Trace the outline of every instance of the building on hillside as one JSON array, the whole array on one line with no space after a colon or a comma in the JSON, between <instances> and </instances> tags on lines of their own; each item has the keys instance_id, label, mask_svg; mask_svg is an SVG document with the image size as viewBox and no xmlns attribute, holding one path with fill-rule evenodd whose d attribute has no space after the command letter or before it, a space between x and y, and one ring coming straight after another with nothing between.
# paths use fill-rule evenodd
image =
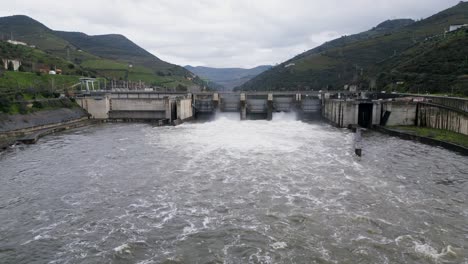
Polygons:
<instances>
[{"instance_id":1,"label":"building on hillside","mask_svg":"<svg viewBox=\"0 0 468 264\"><path fill-rule=\"evenodd\" d=\"M6 70L8 70L8 66L10 63L11 62L13 66L13 70L16 71L18 71L19 67L22 65L20 60L14 59L2 59L3 67Z\"/></svg>"},{"instance_id":2,"label":"building on hillside","mask_svg":"<svg viewBox=\"0 0 468 264\"><path fill-rule=\"evenodd\" d=\"M355 84L348 84L344 85L344 90L351 92L355 92L359 91L359 85Z\"/></svg>"},{"instance_id":3,"label":"building on hillside","mask_svg":"<svg viewBox=\"0 0 468 264\"><path fill-rule=\"evenodd\" d=\"M468 24L458 24L454 25L450 25L449 30L449 32L455 31L461 28L468 27Z\"/></svg>"},{"instance_id":4,"label":"building on hillside","mask_svg":"<svg viewBox=\"0 0 468 264\"><path fill-rule=\"evenodd\" d=\"M39 65L38 68L38 72L46 74L48 74L50 71L51 70L49 66L45 65Z\"/></svg>"},{"instance_id":5,"label":"building on hillside","mask_svg":"<svg viewBox=\"0 0 468 264\"><path fill-rule=\"evenodd\" d=\"M9 43L13 45L16 45L27 46L31 48L36 48L36 46L34 45L28 45L27 43L19 41L13 40L7 40L7 43Z\"/></svg>"},{"instance_id":6,"label":"building on hillside","mask_svg":"<svg viewBox=\"0 0 468 264\"><path fill-rule=\"evenodd\" d=\"M7 42L11 44L16 45L28 46L27 43L19 41L11 40L7 40Z\"/></svg>"},{"instance_id":7,"label":"building on hillside","mask_svg":"<svg viewBox=\"0 0 468 264\"><path fill-rule=\"evenodd\" d=\"M62 70L58 68L55 69L56 74L61 75L62 74Z\"/></svg>"}]
</instances>

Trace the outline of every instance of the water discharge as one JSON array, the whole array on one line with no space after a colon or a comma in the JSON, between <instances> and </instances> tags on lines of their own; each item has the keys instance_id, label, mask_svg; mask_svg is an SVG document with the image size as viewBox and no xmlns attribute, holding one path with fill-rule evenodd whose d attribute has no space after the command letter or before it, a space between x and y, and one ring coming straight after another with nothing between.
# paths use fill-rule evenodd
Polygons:
<instances>
[{"instance_id":1,"label":"water discharge","mask_svg":"<svg viewBox=\"0 0 468 264\"><path fill-rule=\"evenodd\" d=\"M276 114L272 121L239 121L238 114L218 116L213 122L188 123L175 127L154 127L144 124L106 124L49 136L32 146L19 146L0 154L0 259L5 263L468 263L468 204L468 165L466 157L442 149L369 132L364 134L363 142L364 156L360 159L353 156L352 135L348 131L321 124L296 121L293 114Z\"/></svg>"}]
</instances>

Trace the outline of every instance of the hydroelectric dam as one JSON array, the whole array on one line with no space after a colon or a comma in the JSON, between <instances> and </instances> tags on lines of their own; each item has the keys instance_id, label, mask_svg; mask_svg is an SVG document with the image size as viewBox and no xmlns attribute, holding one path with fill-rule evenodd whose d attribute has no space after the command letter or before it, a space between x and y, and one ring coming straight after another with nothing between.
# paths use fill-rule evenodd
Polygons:
<instances>
[{"instance_id":1,"label":"hydroelectric dam","mask_svg":"<svg viewBox=\"0 0 468 264\"><path fill-rule=\"evenodd\" d=\"M218 112L239 113L239 120L256 119L262 119L271 120L274 112L294 112L303 117L320 115L322 103L321 96L318 92L264 92L230 93L207 92L203 93L170 93L135 91L114 91L110 92L92 92L79 95L76 99L79 105L89 112L92 118L128 121L160 121L167 124L178 123L201 116L212 115Z\"/></svg>"},{"instance_id":2,"label":"hydroelectric dam","mask_svg":"<svg viewBox=\"0 0 468 264\"><path fill-rule=\"evenodd\" d=\"M353 154L354 133L344 127L359 125L365 127L382 124L413 124L465 131L464 100L431 98L431 102L414 99L351 98L343 93L201 93L197 94L120 91L105 91L79 95L75 101L88 112L92 120L145 121L151 122L95 122L91 125L45 136L35 145L15 145L0 154L0 263L233 263L383 263L450 264L467 263L468 165L466 156L438 147L400 139L371 130L362 134L363 157ZM208 122L183 122L208 115L214 117ZM332 123L316 121L314 117L322 117Z\"/></svg>"}]
</instances>

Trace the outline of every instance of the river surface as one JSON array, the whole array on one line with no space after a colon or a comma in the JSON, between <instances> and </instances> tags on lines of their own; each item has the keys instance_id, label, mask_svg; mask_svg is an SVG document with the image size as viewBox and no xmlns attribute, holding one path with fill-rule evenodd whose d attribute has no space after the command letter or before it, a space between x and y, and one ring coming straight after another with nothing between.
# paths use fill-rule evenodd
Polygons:
<instances>
[{"instance_id":1,"label":"river surface","mask_svg":"<svg viewBox=\"0 0 468 264\"><path fill-rule=\"evenodd\" d=\"M214 122L184 124L176 127L156 127L146 124L104 124L47 136L34 145L18 146L0 154L0 263L297 263L468 263L468 158L440 148L369 132L363 134L363 158L354 157L352 147L353 133L324 124L315 124L293 121L286 115L276 114L273 121L238 121L238 115L218 117Z\"/></svg>"}]
</instances>

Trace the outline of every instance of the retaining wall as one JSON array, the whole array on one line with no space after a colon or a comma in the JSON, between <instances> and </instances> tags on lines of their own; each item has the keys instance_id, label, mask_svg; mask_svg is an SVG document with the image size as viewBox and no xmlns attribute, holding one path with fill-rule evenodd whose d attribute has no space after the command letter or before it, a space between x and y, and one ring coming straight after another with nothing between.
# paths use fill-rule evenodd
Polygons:
<instances>
[{"instance_id":1,"label":"retaining wall","mask_svg":"<svg viewBox=\"0 0 468 264\"><path fill-rule=\"evenodd\" d=\"M403 125L403 126L407 125L411 126L415 125L416 119L416 113L417 103L407 102L389 101L391 102L382 102L382 113L383 115L386 111L390 112L389 118L386 123L387 126L396 126Z\"/></svg>"},{"instance_id":2,"label":"retaining wall","mask_svg":"<svg viewBox=\"0 0 468 264\"><path fill-rule=\"evenodd\" d=\"M417 124L418 126L425 127L448 130L466 135L468 135L468 113L446 107L439 106L428 103L418 103Z\"/></svg>"}]
</instances>

